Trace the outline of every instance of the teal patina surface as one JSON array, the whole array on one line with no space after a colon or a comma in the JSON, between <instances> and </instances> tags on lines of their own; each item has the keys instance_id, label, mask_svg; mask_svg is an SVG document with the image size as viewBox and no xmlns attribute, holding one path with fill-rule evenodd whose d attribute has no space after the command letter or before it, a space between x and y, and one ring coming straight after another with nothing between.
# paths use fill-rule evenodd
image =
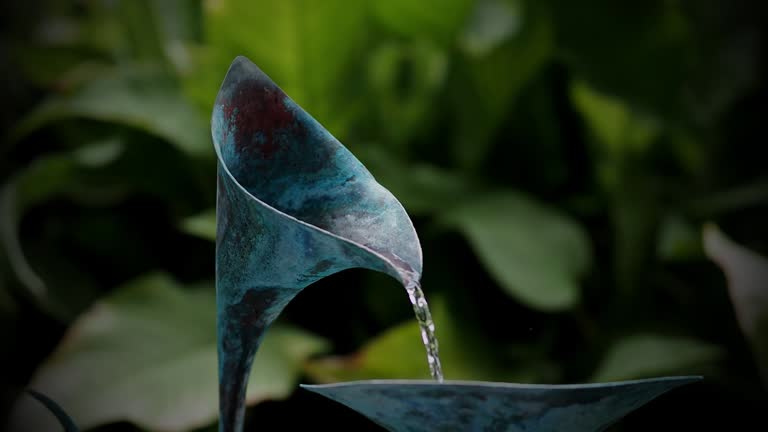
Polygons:
<instances>
[{"instance_id":1,"label":"teal patina surface","mask_svg":"<svg viewBox=\"0 0 768 432\"><path fill-rule=\"evenodd\" d=\"M221 430L236 431L242 428L246 384L253 358L265 331L285 306L301 289L326 276L345 269L359 267L385 272L405 284L420 277L422 263L421 249L411 221L400 203L378 183L359 161L313 118L299 107L259 68L244 57L238 57L230 67L216 100L212 118L212 136L218 159L216 286L217 292Z\"/></svg>"},{"instance_id":2,"label":"teal patina surface","mask_svg":"<svg viewBox=\"0 0 768 432\"><path fill-rule=\"evenodd\" d=\"M463 381L445 382L441 384L429 381L365 381L303 387L341 403L361 413L388 430L400 432L429 432L433 431L452 432L480 431L497 432L589 432L602 431L622 417L656 397L676 387L699 380L699 377L675 377L599 384L557 385L534 385Z\"/></svg>"}]
</instances>

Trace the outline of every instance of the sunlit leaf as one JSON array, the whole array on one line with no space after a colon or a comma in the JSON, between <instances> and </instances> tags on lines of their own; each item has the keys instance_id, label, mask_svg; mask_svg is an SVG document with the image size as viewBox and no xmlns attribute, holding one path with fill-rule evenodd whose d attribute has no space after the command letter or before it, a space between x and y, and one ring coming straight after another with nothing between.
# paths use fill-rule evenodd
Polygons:
<instances>
[{"instance_id":1,"label":"sunlit leaf","mask_svg":"<svg viewBox=\"0 0 768 432\"><path fill-rule=\"evenodd\" d=\"M576 304L580 298L579 280L588 270L591 260L591 249L588 236L577 222L553 208L540 204L521 194L513 192L505 192L476 199L445 214L444 221L465 234L481 262L504 290L523 304L536 309L551 311L563 310Z\"/></svg>"},{"instance_id":2,"label":"sunlit leaf","mask_svg":"<svg viewBox=\"0 0 768 432\"><path fill-rule=\"evenodd\" d=\"M87 311L72 326L57 349L44 363L34 376L31 387L44 393L59 403L81 428L86 429L109 422L128 421L152 430L182 431L208 424L216 418L218 409L215 313L214 287L185 289L162 273L143 277L120 288ZM324 349L324 342L302 331L278 325L271 330L264 343L266 348L256 358L248 389L247 401L252 404L267 399L278 399L288 396L293 390L301 362L307 357Z\"/></svg>"},{"instance_id":3,"label":"sunlit leaf","mask_svg":"<svg viewBox=\"0 0 768 432\"><path fill-rule=\"evenodd\" d=\"M710 258L719 265L725 274L728 284L728 291L741 329L752 347L758 367L763 375L764 382L768 385L768 258L758 254L734 242L713 225L707 225L704 229L703 237L705 251Z\"/></svg>"},{"instance_id":4,"label":"sunlit leaf","mask_svg":"<svg viewBox=\"0 0 768 432\"><path fill-rule=\"evenodd\" d=\"M688 374L701 372L703 367L711 364L723 354L720 348L710 344L693 339L682 337L675 337L647 334L639 334L621 339L610 348L601 362L592 378L592 381L603 382L630 379L646 378L660 375L681 373Z\"/></svg>"}]
</instances>

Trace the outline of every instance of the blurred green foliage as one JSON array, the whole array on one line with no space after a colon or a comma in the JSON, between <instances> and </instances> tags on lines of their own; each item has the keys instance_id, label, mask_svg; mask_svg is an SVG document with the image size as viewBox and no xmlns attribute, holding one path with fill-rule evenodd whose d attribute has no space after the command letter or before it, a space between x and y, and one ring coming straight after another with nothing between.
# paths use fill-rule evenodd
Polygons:
<instances>
[{"instance_id":1,"label":"blurred green foliage","mask_svg":"<svg viewBox=\"0 0 768 432\"><path fill-rule=\"evenodd\" d=\"M764 141L766 6L758 0L659 0L639 2L535 0L174 0L32 1L2 6L3 104L0 119L5 133L0 151L0 288L6 409L24 385L49 386L82 425L107 430L191 430L216 421L213 276L215 163L207 119L221 80L234 56L246 55L356 154L378 179L398 197L415 220L425 254L424 288L433 305L447 378L531 382L569 382L636 378L673 373L706 373L706 383L675 393L629 417L616 430L642 430L665 423L670 429L708 425L722 412L758 422L768 396L757 378L764 361L765 330L740 332L742 306L731 307L724 275L704 256L700 228L711 220L755 255L768 253L768 181ZM259 353L249 399L255 405L250 424L280 420L287 428L302 421L284 414L298 412L341 427L375 428L296 389L298 378L323 382L362 378L423 378L429 371L404 291L384 276L351 270L319 282L296 299ZM749 310L764 316L768 305L757 302Z\"/></svg>"}]
</instances>

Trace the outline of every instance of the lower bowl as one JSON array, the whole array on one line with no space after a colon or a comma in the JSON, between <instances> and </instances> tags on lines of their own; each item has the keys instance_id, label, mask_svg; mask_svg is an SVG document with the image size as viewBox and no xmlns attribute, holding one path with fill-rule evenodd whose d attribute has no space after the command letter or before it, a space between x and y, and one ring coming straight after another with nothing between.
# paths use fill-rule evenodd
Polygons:
<instances>
[{"instance_id":1,"label":"lower bowl","mask_svg":"<svg viewBox=\"0 0 768 432\"><path fill-rule=\"evenodd\" d=\"M388 380L357 381L322 385L301 385L306 389L338 402L362 414L386 429L399 432L456 431L518 431L535 432L556 431L585 432L601 431L627 414L664 393L677 387L701 380L697 375L595 384L546 385L467 381Z\"/></svg>"}]
</instances>

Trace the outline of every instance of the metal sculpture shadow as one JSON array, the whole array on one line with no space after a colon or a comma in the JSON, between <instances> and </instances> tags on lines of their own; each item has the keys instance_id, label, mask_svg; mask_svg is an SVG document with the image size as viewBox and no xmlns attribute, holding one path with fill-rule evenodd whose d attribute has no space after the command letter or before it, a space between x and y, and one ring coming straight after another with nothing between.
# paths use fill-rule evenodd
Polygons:
<instances>
[{"instance_id":1,"label":"metal sculpture shadow","mask_svg":"<svg viewBox=\"0 0 768 432\"><path fill-rule=\"evenodd\" d=\"M247 381L253 359L266 330L299 291L323 277L350 268L365 268L387 273L406 286L421 279L422 257L419 241L408 215L393 195L380 185L357 159L247 58L239 57L231 64L215 102L212 118L212 136L218 160L216 273L220 411L220 431L237 432L242 431ZM377 381L305 387L357 410L389 429L401 431L432 430L556 430L563 424L567 430L598 430L665 391L696 379L684 377L633 382L566 386L526 386L514 384L404 381Z\"/></svg>"}]
</instances>

